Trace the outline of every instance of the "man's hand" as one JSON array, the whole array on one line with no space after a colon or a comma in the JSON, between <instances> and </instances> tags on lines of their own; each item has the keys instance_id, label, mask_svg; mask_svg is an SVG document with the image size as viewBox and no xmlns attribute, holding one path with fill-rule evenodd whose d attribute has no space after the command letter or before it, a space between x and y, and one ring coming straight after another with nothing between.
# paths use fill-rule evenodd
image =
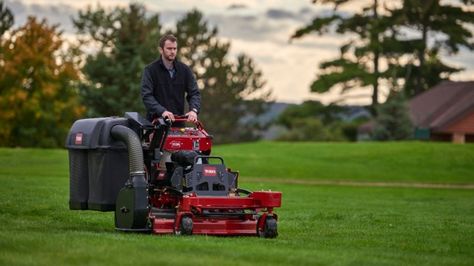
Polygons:
<instances>
[{"instance_id":1,"label":"man's hand","mask_svg":"<svg viewBox=\"0 0 474 266\"><path fill-rule=\"evenodd\" d=\"M193 123L197 121L197 113L195 111L191 111L187 113L186 112L187 120L187 121L192 122L193 122Z\"/></svg>"},{"instance_id":2,"label":"man's hand","mask_svg":"<svg viewBox=\"0 0 474 266\"><path fill-rule=\"evenodd\" d=\"M174 122L175 119L173 113L172 113L168 111L164 111L162 114L162 116L165 120L168 119L172 121L170 122Z\"/></svg>"}]
</instances>

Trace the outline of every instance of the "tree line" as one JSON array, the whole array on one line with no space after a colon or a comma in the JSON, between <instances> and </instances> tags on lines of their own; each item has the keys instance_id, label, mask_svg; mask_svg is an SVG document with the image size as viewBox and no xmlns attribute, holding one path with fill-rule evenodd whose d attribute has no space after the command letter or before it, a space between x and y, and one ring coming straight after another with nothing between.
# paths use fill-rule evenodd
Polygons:
<instances>
[{"instance_id":1,"label":"tree line","mask_svg":"<svg viewBox=\"0 0 474 266\"><path fill-rule=\"evenodd\" d=\"M313 34L336 34L346 38L345 43L339 47L339 57L320 63L317 77L311 85L310 90L316 93L326 93L332 91L339 91L342 99L349 97L346 93L361 88L372 88L370 109L375 119L374 138L379 140L406 139L413 135L413 129L409 118L406 100L425 91L463 69L449 65L441 59L440 54L454 55L462 48L472 51L474 47L472 28L474 21L474 12L469 8L474 1L468 0L443 1L437 0L408 0L394 1L372 0L351 14L341 11L341 7L358 2L354 0L313 0L312 3L331 5L334 11L328 16L314 18L309 24L297 29L291 37L291 41ZM279 122L289 131L283 135L283 139L300 140L331 140L354 139L354 129L364 121L354 121L346 122L336 117L329 121L324 114L329 111L337 114L343 111L332 105L325 107L313 102L307 102L299 106L290 108L281 115ZM380 105L380 86L388 87L389 93L385 105ZM300 114L297 119L285 119L296 112ZM316 108L319 112L309 112Z\"/></svg>"},{"instance_id":2,"label":"tree line","mask_svg":"<svg viewBox=\"0 0 474 266\"><path fill-rule=\"evenodd\" d=\"M158 13L149 15L142 4L131 4L127 7L117 7L109 10L99 7L81 10L73 21L78 38L77 43L66 43L57 25L48 25L47 21L29 17L26 24L16 29L11 29L14 19L11 11L1 1L0 6L1 33L0 46L0 126L0 146L24 146L61 147L73 120L86 117L119 116L128 111L145 112L140 96L140 82L143 68L158 57L158 40L162 34L169 33L177 35L179 46L178 56L180 60L191 66L202 94L202 107L200 119L206 123L206 128L215 135L215 142L222 143L253 140L259 137L261 127L254 118L264 112L271 99L271 91L266 87L260 70L249 56L241 54L233 61L229 56L230 43L218 39L218 28L209 26L200 10L192 10L179 19L174 27L166 29L160 24ZM97 50L93 54L86 51L91 47Z\"/></svg>"},{"instance_id":3,"label":"tree line","mask_svg":"<svg viewBox=\"0 0 474 266\"><path fill-rule=\"evenodd\" d=\"M261 71L249 55L241 54L234 60L228 55L231 44L218 38L218 27L211 27L199 10L190 10L169 29L160 24L159 13L149 13L141 3L106 10L100 6L79 11L73 22L78 37L75 43L66 42L58 25L49 25L45 19L29 17L25 24L13 30L14 15L0 0L0 146L29 146L52 147L62 146L67 132L73 121L80 118L121 115L127 111L145 112L140 97L140 81L143 68L159 56L157 41L162 34L171 33L178 37L179 59L190 65L195 75L202 94L203 107L200 118L214 135L217 143L257 140L265 127L256 118L266 111L272 99L271 90L267 87ZM315 18L311 23L296 30L290 39L295 40L311 34L338 34L351 37L340 48L339 57L320 63L318 76L309 89L319 94L341 88L341 96L345 97L345 92L362 87L372 87L370 111L378 118L377 130L381 139L407 137L409 129L404 100L419 94L462 69L450 66L441 60L441 53L456 54L463 47L469 50L474 49L471 27L474 22L473 12L466 8L473 0L456 0L448 2L437 0L400 0L398 5L389 5L392 1L373 0L361 9L350 14L340 12L340 8L356 0L312 0L316 4L332 4L333 12L328 16ZM325 106L317 102L307 102L287 109L276 122L288 129L281 139L288 140L353 140L356 128L363 120L347 122L341 121L345 111L335 104ZM381 85L390 88L386 106L379 104ZM404 132L389 132L403 128Z\"/></svg>"},{"instance_id":4,"label":"tree line","mask_svg":"<svg viewBox=\"0 0 474 266\"><path fill-rule=\"evenodd\" d=\"M313 0L313 3L333 5L333 13L325 17L317 17L309 24L298 29L290 38L297 39L313 33L322 34L332 33L344 36L350 36L340 48L340 54L338 58L323 62L319 65L320 73L311 86L311 91L321 93L341 87L343 92L362 87L372 87L372 102L373 112L379 102L380 84L387 84L391 92L403 91L408 98L414 96L428 89L462 69L447 65L441 59L439 55L443 52L450 55L458 53L460 48L474 50L473 34L469 27L474 25L474 12L467 8L474 2L474 0L456 0L447 2L438 0L410 0L392 1L372 0L360 10L348 15L338 11L342 6L356 2L355 0Z\"/></svg>"}]
</instances>

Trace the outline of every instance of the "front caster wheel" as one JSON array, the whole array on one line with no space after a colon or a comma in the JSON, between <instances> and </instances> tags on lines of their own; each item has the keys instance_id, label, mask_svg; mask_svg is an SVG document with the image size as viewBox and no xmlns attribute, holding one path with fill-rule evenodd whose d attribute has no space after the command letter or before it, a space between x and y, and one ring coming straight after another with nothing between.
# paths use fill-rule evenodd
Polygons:
<instances>
[{"instance_id":1,"label":"front caster wheel","mask_svg":"<svg viewBox=\"0 0 474 266\"><path fill-rule=\"evenodd\" d=\"M273 217L267 217L265 222L263 231L259 230L259 235L260 237L269 238L274 238L278 236L277 224L277 220Z\"/></svg>"},{"instance_id":2,"label":"front caster wheel","mask_svg":"<svg viewBox=\"0 0 474 266\"><path fill-rule=\"evenodd\" d=\"M181 220L180 230L182 235L192 235L193 226L193 222L191 217L184 216Z\"/></svg>"}]
</instances>

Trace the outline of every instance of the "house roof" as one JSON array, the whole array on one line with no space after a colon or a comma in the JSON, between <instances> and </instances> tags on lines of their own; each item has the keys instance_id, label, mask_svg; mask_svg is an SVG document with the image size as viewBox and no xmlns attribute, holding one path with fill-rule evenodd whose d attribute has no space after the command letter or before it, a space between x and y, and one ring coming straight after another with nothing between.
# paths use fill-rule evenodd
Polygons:
<instances>
[{"instance_id":1,"label":"house roof","mask_svg":"<svg viewBox=\"0 0 474 266\"><path fill-rule=\"evenodd\" d=\"M411 99L409 103L410 113L413 122L417 127L430 128L437 130L441 130L457 120L469 111L474 109L474 81L462 82L444 81L427 91Z\"/></svg>"}]
</instances>

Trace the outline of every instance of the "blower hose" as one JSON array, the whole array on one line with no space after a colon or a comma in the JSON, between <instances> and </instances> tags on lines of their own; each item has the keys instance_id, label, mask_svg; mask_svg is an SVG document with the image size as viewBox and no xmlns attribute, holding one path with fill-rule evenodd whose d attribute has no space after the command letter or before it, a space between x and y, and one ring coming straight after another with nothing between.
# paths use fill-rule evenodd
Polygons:
<instances>
[{"instance_id":1,"label":"blower hose","mask_svg":"<svg viewBox=\"0 0 474 266\"><path fill-rule=\"evenodd\" d=\"M145 172L144 171L144 162L142 149L140 140L136 133L131 129L125 126L121 125L114 125L111 130L111 136L117 140L120 140L126 143L128 149L129 163L130 176L131 180L135 181L135 177L139 177L138 180L140 179L144 181Z\"/></svg>"}]
</instances>

